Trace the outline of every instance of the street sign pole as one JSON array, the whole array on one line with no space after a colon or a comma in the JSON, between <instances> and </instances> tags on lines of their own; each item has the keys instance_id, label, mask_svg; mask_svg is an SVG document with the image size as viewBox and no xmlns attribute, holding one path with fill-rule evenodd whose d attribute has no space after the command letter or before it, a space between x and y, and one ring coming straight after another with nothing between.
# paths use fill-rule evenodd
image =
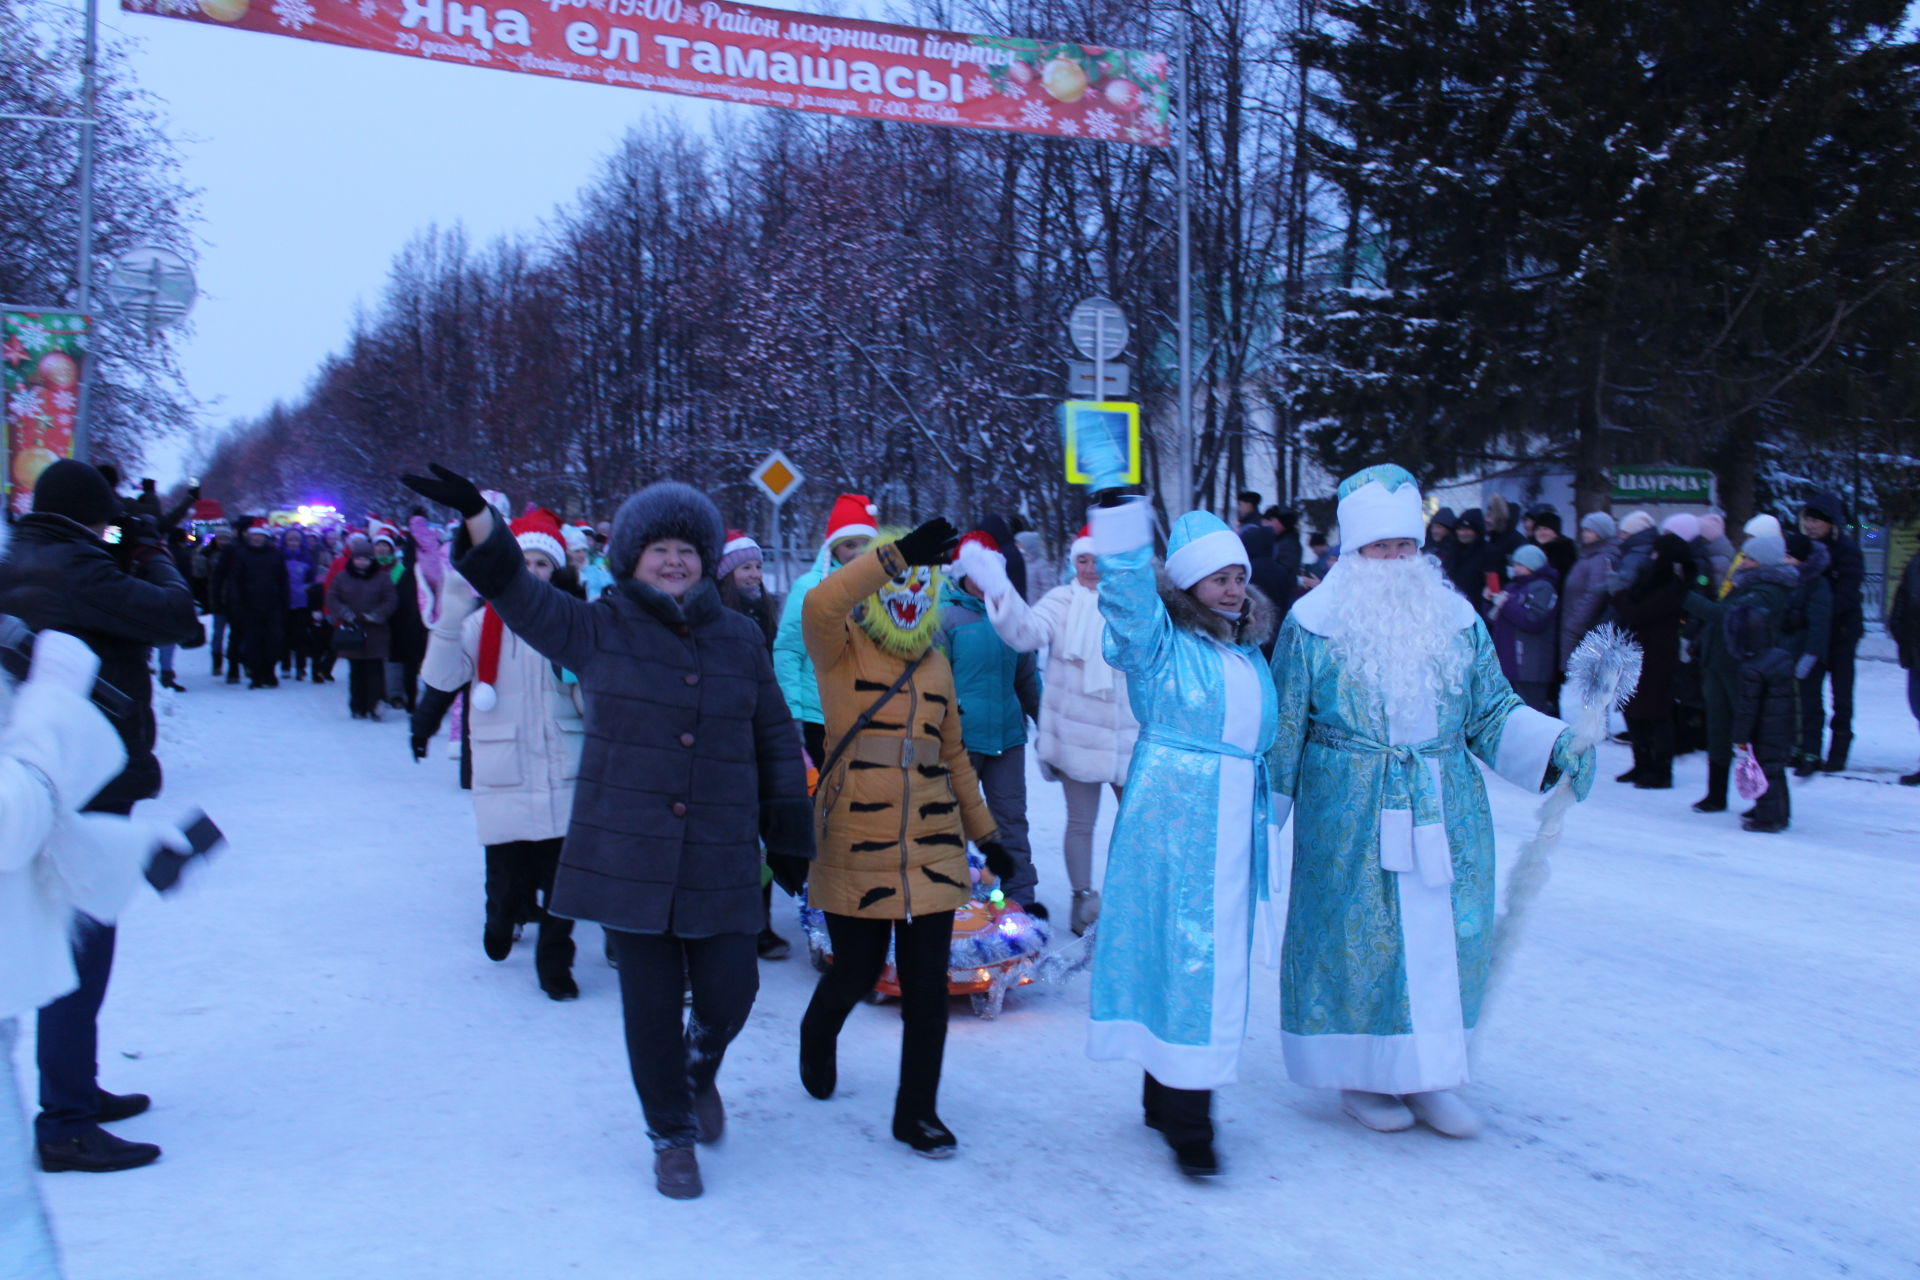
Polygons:
<instances>
[{"instance_id":1,"label":"street sign pole","mask_svg":"<svg viewBox=\"0 0 1920 1280\"><path fill-rule=\"evenodd\" d=\"M86 0L83 19L82 100L80 127L78 238L76 261L78 311L91 316L91 275L92 271L96 84L97 0ZM81 361L75 413L73 456L82 462L91 461L90 401L97 354L96 334L90 333L86 358Z\"/></svg>"},{"instance_id":2,"label":"street sign pole","mask_svg":"<svg viewBox=\"0 0 1920 1280\"><path fill-rule=\"evenodd\" d=\"M1192 134L1189 122L1192 66L1190 8L1183 5L1177 76L1178 93L1177 176L1178 269L1177 290L1178 363L1177 480L1178 509L1169 504L1170 518L1185 512L1193 503L1194 473L1191 271L1191 234L1190 203Z\"/></svg>"}]
</instances>

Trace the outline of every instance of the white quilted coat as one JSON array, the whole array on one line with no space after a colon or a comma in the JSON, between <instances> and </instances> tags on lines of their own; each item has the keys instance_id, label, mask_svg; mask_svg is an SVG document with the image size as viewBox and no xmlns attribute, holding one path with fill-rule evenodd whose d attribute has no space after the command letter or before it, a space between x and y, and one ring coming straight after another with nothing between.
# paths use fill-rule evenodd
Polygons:
<instances>
[{"instance_id":1,"label":"white quilted coat","mask_svg":"<svg viewBox=\"0 0 1920 1280\"><path fill-rule=\"evenodd\" d=\"M1041 761L1059 774L1083 782L1123 784L1139 728L1131 712L1124 675L1108 666L1099 651L1097 622L1088 654L1073 655L1067 625L1075 607L1096 609L1097 592L1073 582L1052 589L1030 606L1013 590L987 600L988 618L1007 645L1021 652L1047 651L1036 752ZM1100 667L1089 680L1091 663ZM1095 691L1089 685L1106 685Z\"/></svg>"},{"instance_id":2,"label":"white quilted coat","mask_svg":"<svg viewBox=\"0 0 1920 1280\"><path fill-rule=\"evenodd\" d=\"M479 841L486 845L557 838L566 835L580 766L584 727L577 685L562 682L551 662L504 628L495 686L498 701L490 711L467 707L469 746L472 753L472 791ZM464 669L442 674L460 678L448 687L456 688L474 678L484 609L470 614L463 623L458 657Z\"/></svg>"}]
</instances>

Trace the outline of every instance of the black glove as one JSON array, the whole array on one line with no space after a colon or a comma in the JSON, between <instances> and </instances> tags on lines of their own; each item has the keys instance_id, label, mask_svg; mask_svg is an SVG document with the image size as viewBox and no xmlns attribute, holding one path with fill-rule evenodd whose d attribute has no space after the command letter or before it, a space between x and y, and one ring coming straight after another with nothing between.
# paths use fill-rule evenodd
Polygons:
<instances>
[{"instance_id":1,"label":"black glove","mask_svg":"<svg viewBox=\"0 0 1920 1280\"><path fill-rule=\"evenodd\" d=\"M953 525L943 517L935 517L898 539L895 545L903 559L910 565L931 565L944 564L951 560L958 546L960 535Z\"/></svg>"},{"instance_id":2,"label":"black glove","mask_svg":"<svg viewBox=\"0 0 1920 1280\"><path fill-rule=\"evenodd\" d=\"M186 492L189 499L196 502L200 499L202 490L199 484L196 483L189 486Z\"/></svg>"},{"instance_id":3,"label":"black glove","mask_svg":"<svg viewBox=\"0 0 1920 1280\"><path fill-rule=\"evenodd\" d=\"M809 860L795 855L767 852L765 859L775 882L790 895L799 896L806 883L811 864Z\"/></svg>"},{"instance_id":4,"label":"black glove","mask_svg":"<svg viewBox=\"0 0 1920 1280\"><path fill-rule=\"evenodd\" d=\"M1016 869L1014 861L1011 855L1000 842L991 840L976 843L985 860L987 868L997 879L1003 880L1013 875Z\"/></svg>"},{"instance_id":5,"label":"black glove","mask_svg":"<svg viewBox=\"0 0 1920 1280\"><path fill-rule=\"evenodd\" d=\"M399 477L404 485L432 501L453 508L464 518L476 516L487 509L487 505L476 485L470 480L436 463L432 463L429 468L433 473L432 478L409 474Z\"/></svg>"}]
</instances>

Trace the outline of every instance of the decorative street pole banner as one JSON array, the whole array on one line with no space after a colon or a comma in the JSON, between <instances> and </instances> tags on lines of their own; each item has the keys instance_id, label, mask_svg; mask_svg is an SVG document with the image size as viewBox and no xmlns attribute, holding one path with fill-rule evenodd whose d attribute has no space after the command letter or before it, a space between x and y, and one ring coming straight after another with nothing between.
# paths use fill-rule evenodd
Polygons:
<instances>
[{"instance_id":1,"label":"decorative street pole banner","mask_svg":"<svg viewBox=\"0 0 1920 1280\"><path fill-rule=\"evenodd\" d=\"M121 0L129 12L184 19L403 55L759 105L867 118L1160 146L1170 143L1168 61L1162 54L1018 38L961 34L703 0L537 0L516 8L448 0Z\"/></svg>"},{"instance_id":2,"label":"decorative street pole banner","mask_svg":"<svg viewBox=\"0 0 1920 1280\"><path fill-rule=\"evenodd\" d=\"M81 371L90 319L80 314L0 311L0 366L3 376L10 506L16 516L30 510L33 487L41 472L51 463L72 454Z\"/></svg>"}]
</instances>

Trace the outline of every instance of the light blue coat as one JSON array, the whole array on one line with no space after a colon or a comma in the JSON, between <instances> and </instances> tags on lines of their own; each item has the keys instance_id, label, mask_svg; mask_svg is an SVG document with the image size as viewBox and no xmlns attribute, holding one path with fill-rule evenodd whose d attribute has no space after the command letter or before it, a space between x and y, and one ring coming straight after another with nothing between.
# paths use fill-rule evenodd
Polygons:
<instances>
[{"instance_id":1,"label":"light blue coat","mask_svg":"<svg viewBox=\"0 0 1920 1280\"><path fill-rule=\"evenodd\" d=\"M1271 770L1279 820L1291 809L1293 837L1282 971L1282 1042L1291 1078L1309 1086L1404 1094L1454 1088L1468 1081L1468 1041L1484 994L1494 929L1495 884L1494 833L1479 760L1508 780L1537 793L1564 724L1524 706L1503 675L1486 629L1466 600L1456 598L1452 641L1461 674L1412 724L1392 725L1376 699L1347 672L1326 632L1331 624L1325 585L1301 598L1283 626L1271 663L1281 702Z\"/></svg>"},{"instance_id":2,"label":"light blue coat","mask_svg":"<svg viewBox=\"0 0 1920 1280\"><path fill-rule=\"evenodd\" d=\"M1271 608L1255 595L1249 621L1236 624L1202 607L1155 573L1151 545L1121 526L1137 518L1129 507L1095 512L1106 661L1125 674L1133 711L1141 726L1109 852L1103 911L1097 928L1091 999L1090 1057L1136 1061L1166 1086L1206 1090L1234 1080L1246 1022L1251 948L1268 880L1268 791L1265 756L1274 739L1278 703L1258 641L1271 632ZM1170 551L1177 549L1189 515L1178 525Z\"/></svg>"},{"instance_id":3,"label":"light blue coat","mask_svg":"<svg viewBox=\"0 0 1920 1280\"><path fill-rule=\"evenodd\" d=\"M815 666L805 646L802 624L802 612L806 594L838 566L832 558L830 544L822 544L811 569L796 580L786 598L773 647L772 659L776 678L794 719L801 723L824 724Z\"/></svg>"}]
</instances>

